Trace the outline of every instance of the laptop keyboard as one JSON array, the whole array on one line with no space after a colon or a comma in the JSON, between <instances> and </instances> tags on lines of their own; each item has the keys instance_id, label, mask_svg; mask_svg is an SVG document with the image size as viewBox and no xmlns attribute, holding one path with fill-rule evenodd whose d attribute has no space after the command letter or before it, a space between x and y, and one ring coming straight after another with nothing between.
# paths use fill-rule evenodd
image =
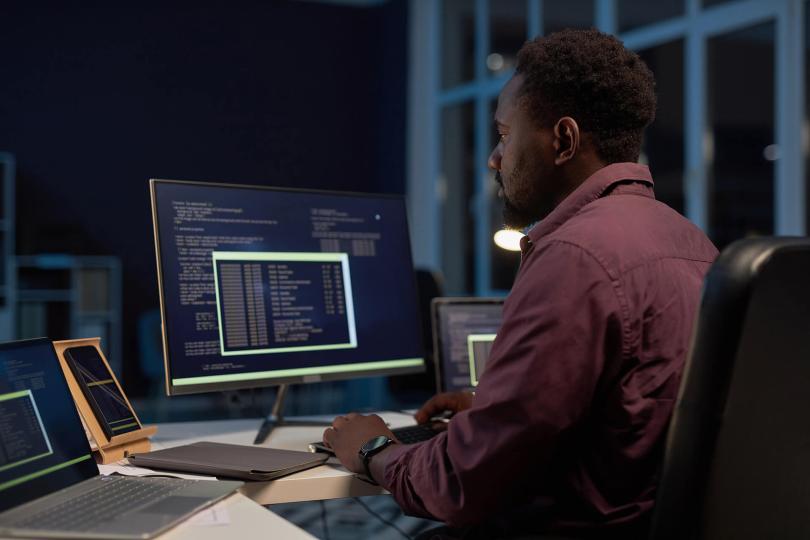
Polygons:
<instances>
[{"instance_id":1,"label":"laptop keyboard","mask_svg":"<svg viewBox=\"0 0 810 540\"><path fill-rule=\"evenodd\" d=\"M392 432L398 440L404 444L412 444L425 441L440 433L428 424L417 424L419 425L408 426L392 429Z\"/></svg>"},{"instance_id":2,"label":"laptop keyboard","mask_svg":"<svg viewBox=\"0 0 810 540\"><path fill-rule=\"evenodd\" d=\"M110 518L155 502L190 484L200 480L194 480L159 478L142 478L115 476L104 477L99 487L70 500L51 507L10 524L13 527L41 530L89 531Z\"/></svg>"}]
</instances>

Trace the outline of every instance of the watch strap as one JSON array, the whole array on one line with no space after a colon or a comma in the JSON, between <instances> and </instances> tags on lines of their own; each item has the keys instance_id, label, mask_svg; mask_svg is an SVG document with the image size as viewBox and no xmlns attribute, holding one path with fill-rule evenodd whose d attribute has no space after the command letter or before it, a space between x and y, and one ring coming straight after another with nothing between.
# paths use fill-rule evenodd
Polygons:
<instances>
[{"instance_id":1,"label":"watch strap","mask_svg":"<svg viewBox=\"0 0 810 540\"><path fill-rule=\"evenodd\" d=\"M373 455L365 455L362 460L365 472L367 478L371 483L375 485L379 485L372 475L370 469L370 462Z\"/></svg>"},{"instance_id":2,"label":"watch strap","mask_svg":"<svg viewBox=\"0 0 810 540\"><path fill-rule=\"evenodd\" d=\"M371 474L370 465L371 458L395 442L393 439L386 437L386 441L381 445L368 451L363 451L361 448L360 454L364 468L365 473L369 481L375 485L379 485Z\"/></svg>"}]
</instances>

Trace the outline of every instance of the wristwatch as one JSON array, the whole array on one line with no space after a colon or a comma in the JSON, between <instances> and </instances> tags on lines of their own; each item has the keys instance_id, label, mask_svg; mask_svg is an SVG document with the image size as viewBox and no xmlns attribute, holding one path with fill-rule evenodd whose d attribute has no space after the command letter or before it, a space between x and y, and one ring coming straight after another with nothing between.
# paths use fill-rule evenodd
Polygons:
<instances>
[{"instance_id":1,"label":"wristwatch","mask_svg":"<svg viewBox=\"0 0 810 540\"><path fill-rule=\"evenodd\" d=\"M371 482L376 483L370 471L369 464L372 457L386 448L390 445L395 443L394 440L386 436L376 436L362 445L358 453L363 463L366 475Z\"/></svg>"}]
</instances>

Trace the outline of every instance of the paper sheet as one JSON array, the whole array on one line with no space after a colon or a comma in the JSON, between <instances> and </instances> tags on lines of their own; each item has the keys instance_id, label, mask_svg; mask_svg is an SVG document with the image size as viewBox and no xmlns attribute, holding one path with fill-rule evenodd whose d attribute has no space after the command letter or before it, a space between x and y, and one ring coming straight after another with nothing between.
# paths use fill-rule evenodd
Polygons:
<instances>
[{"instance_id":1,"label":"paper sheet","mask_svg":"<svg viewBox=\"0 0 810 540\"><path fill-rule=\"evenodd\" d=\"M182 473L181 472L157 470L136 467L127 463L125 459L113 464L104 465L100 464L98 465L100 473L105 476L116 473L121 475L128 476L148 477L149 476L167 476L186 479L216 480L216 477Z\"/></svg>"},{"instance_id":2,"label":"paper sheet","mask_svg":"<svg viewBox=\"0 0 810 540\"><path fill-rule=\"evenodd\" d=\"M230 519L229 514L226 508L219 506L214 506L200 512L189 518L188 523L195 526L220 526L230 524Z\"/></svg>"}]
</instances>

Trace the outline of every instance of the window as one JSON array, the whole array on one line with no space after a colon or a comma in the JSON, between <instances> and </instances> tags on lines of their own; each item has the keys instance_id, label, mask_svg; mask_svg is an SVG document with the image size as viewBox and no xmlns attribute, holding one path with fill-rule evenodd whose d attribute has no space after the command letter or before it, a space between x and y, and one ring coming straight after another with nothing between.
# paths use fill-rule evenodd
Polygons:
<instances>
[{"instance_id":1,"label":"window","mask_svg":"<svg viewBox=\"0 0 810 540\"><path fill-rule=\"evenodd\" d=\"M641 57L654 73L656 81L657 105L656 118L652 125L646 130L643 144L641 161L649 165L654 178L656 197L679 212L684 213L684 128L683 85L684 41L680 39L638 51Z\"/></svg>"},{"instance_id":2,"label":"window","mask_svg":"<svg viewBox=\"0 0 810 540\"><path fill-rule=\"evenodd\" d=\"M778 157L778 148L774 140L774 39L775 23L769 23L710 38L707 45L708 83L708 121L711 145L708 149L710 208L709 234L719 249L736 239L752 235L769 235L773 233L774 199L774 163Z\"/></svg>"},{"instance_id":3,"label":"window","mask_svg":"<svg viewBox=\"0 0 810 540\"><path fill-rule=\"evenodd\" d=\"M457 294L495 295L508 293L520 257L494 246L493 235L500 225L500 207L486 162L493 139L491 121L494 100L514 69L515 53L525 39L564 28L594 26L618 34L628 47L637 51L657 76L659 106L656 121L646 132L642 157L654 173L657 197L706 230L719 247L748 234L805 234L805 210L810 201L804 173L806 152L801 143L806 123L805 64L806 2L799 0L748 1L744 0L568 0L564 2L552 0L447 0L411 3L413 82L410 111L411 131L409 196L413 219L418 221L413 240L417 263L445 273L448 291Z\"/></svg>"}]
</instances>

